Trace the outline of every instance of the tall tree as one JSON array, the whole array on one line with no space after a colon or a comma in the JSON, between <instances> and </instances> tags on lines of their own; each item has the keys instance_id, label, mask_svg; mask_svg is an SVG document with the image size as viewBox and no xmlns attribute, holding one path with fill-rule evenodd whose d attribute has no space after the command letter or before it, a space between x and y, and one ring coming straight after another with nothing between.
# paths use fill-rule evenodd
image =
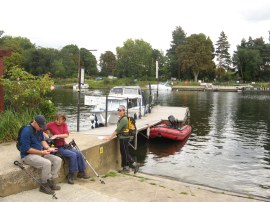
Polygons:
<instances>
[{"instance_id":1,"label":"tall tree","mask_svg":"<svg viewBox=\"0 0 270 202\"><path fill-rule=\"evenodd\" d=\"M129 77L140 78L144 77L147 73L147 71L151 71L152 73L153 65L153 51L151 45L145 41L136 39L137 40L127 39L129 40L125 41L123 47L117 47L116 49L118 62L117 65L118 76L121 77Z\"/></svg>"},{"instance_id":2,"label":"tall tree","mask_svg":"<svg viewBox=\"0 0 270 202\"><path fill-rule=\"evenodd\" d=\"M216 55L218 63L218 68L224 68L225 70L229 70L231 68L232 60L231 62L231 57L229 53L230 44L229 43L227 37L223 31L222 31L218 40L216 44L215 45L217 46L216 51Z\"/></svg>"},{"instance_id":3,"label":"tall tree","mask_svg":"<svg viewBox=\"0 0 270 202\"><path fill-rule=\"evenodd\" d=\"M259 78L260 67L263 61L260 55L260 51L254 46L254 42L250 37L247 43L244 39L243 39L240 46L237 46L237 52L236 50L233 56L233 62L236 67L238 70L239 75L243 82L244 81L249 81L258 80Z\"/></svg>"},{"instance_id":4,"label":"tall tree","mask_svg":"<svg viewBox=\"0 0 270 202\"><path fill-rule=\"evenodd\" d=\"M171 70L171 76L176 77L179 79L180 79L181 67L177 60L177 55L176 50L179 45L183 44L186 38L186 34L182 28L183 27L177 26L175 30L172 32L172 36L171 47L168 51L167 49L168 64Z\"/></svg>"},{"instance_id":5,"label":"tall tree","mask_svg":"<svg viewBox=\"0 0 270 202\"><path fill-rule=\"evenodd\" d=\"M0 42L0 47L2 48L6 48L11 49L13 53L12 53L11 57L6 57L4 58L5 68L6 72L10 70L11 67L16 66L22 68L24 67L24 59L25 61L24 54L25 52L32 49L35 49L35 45L31 43L31 42L29 39L22 37L2 36Z\"/></svg>"},{"instance_id":6,"label":"tall tree","mask_svg":"<svg viewBox=\"0 0 270 202\"><path fill-rule=\"evenodd\" d=\"M104 76L113 75L111 76L116 76L116 56L112 53L114 52L108 51L107 51L103 54L101 54L100 59L100 64L99 62L101 69L101 75Z\"/></svg>"},{"instance_id":7,"label":"tall tree","mask_svg":"<svg viewBox=\"0 0 270 202\"><path fill-rule=\"evenodd\" d=\"M75 45L67 45L60 50L60 54L62 59L62 63L65 69L65 76L67 77L76 76L78 75L79 51L78 47Z\"/></svg>"},{"instance_id":8,"label":"tall tree","mask_svg":"<svg viewBox=\"0 0 270 202\"><path fill-rule=\"evenodd\" d=\"M92 76L96 76L97 74L97 61L94 55L88 50L84 48L81 48L80 51L80 65L85 68L85 75Z\"/></svg>"},{"instance_id":9,"label":"tall tree","mask_svg":"<svg viewBox=\"0 0 270 202\"><path fill-rule=\"evenodd\" d=\"M197 82L198 78L200 72L204 70L210 69L212 70L215 66L214 61L213 63L214 55L214 49L213 44L210 38L201 33L202 34L193 34L190 36L186 38L185 42L181 45L179 45L176 51L177 51L177 55L178 61L181 66L184 70L191 70L193 74L195 82Z\"/></svg>"}]
</instances>

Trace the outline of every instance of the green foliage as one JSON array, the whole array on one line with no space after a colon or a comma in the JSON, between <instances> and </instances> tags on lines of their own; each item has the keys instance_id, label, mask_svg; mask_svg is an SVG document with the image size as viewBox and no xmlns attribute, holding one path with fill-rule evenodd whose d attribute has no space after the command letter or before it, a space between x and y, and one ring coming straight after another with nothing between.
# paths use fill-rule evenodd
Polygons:
<instances>
[{"instance_id":1,"label":"green foliage","mask_svg":"<svg viewBox=\"0 0 270 202\"><path fill-rule=\"evenodd\" d=\"M197 80L200 72L210 69L214 69L215 65L213 61L214 57L214 48L211 40L203 34L194 34L189 37L187 37L185 42L177 48L177 55L178 61L181 66L184 70L191 70L194 76L195 83Z\"/></svg>"},{"instance_id":2,"label":"green foliage","mask_svg":"<svg viewBox=\"0 0 270 202\"><path fill-rule=\"evenodd\" d=\"M255 49L245 48L238 47L238 49L233 58L234 62L238 69L239 75L243 82L244 81L256 81L259 79L257 79L260 69L260 65L262 61L262 59L258 50Z\"/></svg>"},{"instance_id":3,"label":"green foliage","mask_svg":"<svg viewBox=\"0 0 270 202\"><path fill-rule=\"evenodd\" d=\"M53 82L48 75L45 75L38 77L32 75L15 66L11 70L7 72L7 79L4 79L5 99L11 109L12 109L16 112L21 112L26 110L31 109L35 111L40 111L44 113L48 113L53 112L54 106L48 102L47 93L51 91L51 87L53 84Z\"/></svg>"},{"instance_id":4,"label":"green foliage","mask_svg":"<svg viewBox=\"0 0 270 202\"><path fill-rule=\"evenodd\" d=\"M43 114L48 120L53 118L54 114L55 116L56 109L54 105L47 96L49 91L50 93L53 82L48 75L44 75L39 77L34 76L15 66L7 72L7 78L0 80L3 82L5 91L5 111L1 113L0 120L0 142L16 140L19 128L33 120L34 116L38 114Z\"/></svg>"},{"instance_id":5,"label":"green foliage","mask_svg":"<svg viewBox=\"0 0 270 202\"><path fill-rule=\"evenodd\" d=\"M153 52L152 48L150 44L142 40L137 40L127 39L129 40L125 41L123 47L118 47L116 48L118 61L117 66L118 77L122 78L126 77L130 77L134 79L136 79L140 78L144 75L148 75L155 71L153 71L155 65L152 59L153 59Z\"/></svg>"},{"instance_id":6,"label":"green foliage","mask_svg":"<svg viewBox=\"0 0 270 202\"><path fill-rule=\"evenodd\" d=\"M116 60L116 56L110 51L106 51L103 55L102 53L100 59L101 75L104 76L110 76L108 75L116 76L116 64L117 64Z\"/></svg>"},{"instance_id":7,"label":"green foliage","mask_svg":"<svg viewBox=\"0 0 270 202\"><path fill-rule=\"evenodd\" d=\"M217 48L216 51L216 55L218 63L218 65L216 65L220 68L223 68L227 70L231 68L232 60L231 62L231 57L229 53L229 49L230 47L229 43L227 39L227 37L223 31L222 31L220 35L219 39L216 44Z\"/></svg>"},{"instance_id":8,"label":"green foliage","mask_svg":"<svg viewBox=\"0 0 270 202\"><path fill-rule=\"evenodd\" d=\"M25 110L25 111L21 113L17 113L12 110L11 110L8 109L1 113L0 114L0 143L9 141L16 140L17 138L19 128L24 125L28 123L33 120L34 116L38 114L38 112L31 111Z\"/></svg>"},{"instance_id":9,"label":"green foliage","mask_svg":"<svg viewBox=\"0 0 270 202\"><path fill-rule=\"evenodd\" d=\"M172 32L172 36L171 47L167 52L168 60L168 69L170 69L171 77L174 77L180 79L181 67L178 62L177 59L177 57L176 50L178 46L183 44L186 38L186 34L182 28L183 27L177 26L175 30Z\"/></svg>"},{"instance_id":10,"label":"green foliage","mask_svg":"<svg viewBox=\"0 0 270 202\"><path fill-rule=\"evenodd\" d=\"M107 173L104 175L104 178L109 177L114 177L118 176L118 173L115 171L111 171Z\"/></svg>"}]
</instances>

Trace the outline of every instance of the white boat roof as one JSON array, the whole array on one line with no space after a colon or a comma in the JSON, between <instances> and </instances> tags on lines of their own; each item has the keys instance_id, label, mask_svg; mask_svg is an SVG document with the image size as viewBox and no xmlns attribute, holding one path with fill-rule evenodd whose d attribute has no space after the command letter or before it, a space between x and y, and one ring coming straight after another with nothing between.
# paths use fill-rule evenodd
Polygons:
<instances>
[{"instance_id":1,"label":"white boat roof","mask_svg":"<svg viewBox=\"0 0 270 202\"><path fill-rule=\"evenodd\" d=\"M139 86L115 86L111 89L116 88L128 88L141 89L141 87Z\"/></svg>"}]
</instances>

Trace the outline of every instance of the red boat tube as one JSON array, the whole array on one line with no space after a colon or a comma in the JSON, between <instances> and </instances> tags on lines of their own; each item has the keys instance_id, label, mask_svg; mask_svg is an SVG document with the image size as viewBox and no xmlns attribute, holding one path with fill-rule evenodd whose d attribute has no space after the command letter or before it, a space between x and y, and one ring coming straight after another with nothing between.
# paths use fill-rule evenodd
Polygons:
<instances>
[{"instance_id":1,"label":"red boat tube","mask_svg":"<svg viewBox=\"0 0 270 202\"><path fill-rule=\"evenodd\" d=\"M171 127L166 124L160 124L156 126L155 126L150 129L150 138L154 138L161 137L177 141L181 141L185 139L192 131L192 127L190 125L186 125L180 128L175 128Z\"/></svg>"}]
</instances>

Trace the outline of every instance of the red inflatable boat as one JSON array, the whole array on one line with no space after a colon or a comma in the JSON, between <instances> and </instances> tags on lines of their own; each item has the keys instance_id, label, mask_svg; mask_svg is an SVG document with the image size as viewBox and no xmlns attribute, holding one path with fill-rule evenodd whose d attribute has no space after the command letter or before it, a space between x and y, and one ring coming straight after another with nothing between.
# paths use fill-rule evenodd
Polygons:
<instances>
[{"instance_id":1,"label":"red inflatable boat","mask_svg":"<svg viewBox=\"0 0 270 202\"><path fill-rule=\"evenodd\" d=\"M173 127L163 123L158 125L157 125L151 128L150 131L150 138L154 138L161 137L177 141L181 141L185 139L188 135L190 135L192 131L192 127L190 125L186 125L180 128L173 128Z\"/></svg>"}]
</instances>

